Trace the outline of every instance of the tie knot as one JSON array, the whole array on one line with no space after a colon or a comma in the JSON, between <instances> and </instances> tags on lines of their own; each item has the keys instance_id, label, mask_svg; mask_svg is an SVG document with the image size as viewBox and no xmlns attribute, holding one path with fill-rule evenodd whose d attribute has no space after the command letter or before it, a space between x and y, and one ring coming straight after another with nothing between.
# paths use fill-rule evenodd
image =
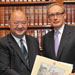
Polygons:
<instances>
[{"instance_id":1,"label":"tie knot","mask_svg":"<svg viewBox=\"0 0 75 75\"><path fill-rule=\"evenodd\" d=\"M20 42L23 42L23 39L20 39Z\"/></svg>"},{"instance_id":2,"label":"tie knot","mask_svg":"<svg viewBox=\"0 0 75 75\"><path fill-rule=\"evenodd\" d=\"M23 39L20 39L20 45L23 46L24 44L23 43Z\"/></svg>"},{"instance_id":3,"label":"tie knot","mask_svg":"<svg viewBox=\"0 0 75 75\"><path fill-rule=\"evenodd\" d=\"M55 35L58 35L60 33L57 29L57 31L55 31Z\"/></svg>"},{"instance_id":4,"label":"tie knot","mask_svg":"<svg viewBox=\"0 0 75 75\"><path fill-rule=\"evenodd\" d=\"M20 41L23 41L23 39L20 39Z\"/></svg>"}]
</instances>

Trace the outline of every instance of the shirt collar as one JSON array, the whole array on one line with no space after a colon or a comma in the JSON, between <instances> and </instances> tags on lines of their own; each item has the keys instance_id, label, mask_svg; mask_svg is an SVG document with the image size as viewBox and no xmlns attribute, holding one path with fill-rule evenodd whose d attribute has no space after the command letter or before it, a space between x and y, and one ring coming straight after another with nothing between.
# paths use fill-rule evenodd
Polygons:
<instances>
[{"instance_id":1,"label":"shirt collar","mask_svg":"<svg viewBox=\"0 0 75 75\"><path fill-rule=\"evenodd\" d=\"M26 43L26 37L25 34L22 38L25 43Z\"/></svg>"},{"instance_id":2,"label":"shirt collar","mask_svg":"<svg viewBox=\"0 0 75 75\"><path fill-rule=\"evenodd\" d=\"M62 35L64 28L65 24L64 26L63 24L59 30L59 31Z\"/></svg>"},{"instance_id":3,"label":"shirt collar","mask_svg":"<svg viewBox=\"0 0 75 75\"><path fill-rule=\"evenodd\" d=\"M63 24L60 29L57 30L62 34L64 29L65 24ZM56 30L55 31L56 33Z\"/></svg>"},{"instance_id":4,"label":"shirt collar","mask_svg":"<svg viewBox=\"0 0 75 75\"><path fill-rule=\"evenodd\" d=\"M19 43L20 38L17 37L12 34L11 34L18 44L18 41ZM26 36L24 35L21 39L23 39L23 40L26 44Z\"/></svg>"}]
</instances>

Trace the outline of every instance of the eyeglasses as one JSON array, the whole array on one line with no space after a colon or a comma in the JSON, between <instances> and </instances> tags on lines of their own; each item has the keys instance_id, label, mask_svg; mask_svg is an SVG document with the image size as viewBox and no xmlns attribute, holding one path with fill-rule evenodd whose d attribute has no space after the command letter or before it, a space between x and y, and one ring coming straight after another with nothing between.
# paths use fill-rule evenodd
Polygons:
<instances>
[{"instance_id":1,"label":"eyeglasses","mask_svg":"<svg viewBox=\"0 0 75 75\"><path fill-rule=\"evenodd\" d=\"M47 16L50 18L54 18L54 16L61 17L62 14L64 14L64 12L60 13L58 12L55 14L51 14Z\"/></svg>"},{"instance_id":2,"label":"eyeglasses","mask_svg":"<svg viewBox=\"0 0 75 75\"><path fill-rule=\"evenodd\" d=\"M15 20L14 25L17 26L20 24L24 26L26 24L28 24L24 21L16 21Z\"/></svg>"}]
</instances>

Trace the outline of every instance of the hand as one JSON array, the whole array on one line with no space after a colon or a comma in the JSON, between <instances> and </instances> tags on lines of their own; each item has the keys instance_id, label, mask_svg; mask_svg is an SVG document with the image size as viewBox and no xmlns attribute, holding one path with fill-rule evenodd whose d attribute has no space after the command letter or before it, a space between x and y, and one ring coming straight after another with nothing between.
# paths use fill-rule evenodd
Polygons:
<instances>
[{"instance_id":1,"label":"hand","mask_svg":"<svg viewBox=\"0 0 75 75\"><path fill-rule=\"evenodd\" d=\"M68 75L75 75L75 73L71 73Z\"/></svg>"}]
</instances>

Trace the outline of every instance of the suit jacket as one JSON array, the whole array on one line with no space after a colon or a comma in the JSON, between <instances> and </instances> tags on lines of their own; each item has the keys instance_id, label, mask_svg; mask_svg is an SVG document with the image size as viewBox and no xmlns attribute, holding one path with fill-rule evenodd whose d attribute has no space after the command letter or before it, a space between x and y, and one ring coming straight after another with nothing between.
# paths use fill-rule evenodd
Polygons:
<instances>
[{"instance_id":1,"label":"suit jacket","mask_svg":"<svg viewBox=\"0 0 75 75\"><path fill-rule=\"evenodd\" d=\"M64 29L60 43L58 51L57 57L55 56L54 45L54 30L53 30L45 35L44 37L43 35L43 56L50 58L55 60L64 62L74 64L73 67L74 65L73 69L73 73L75 70L75 27L73 26L71 26L65 25Z\"/></svg>"},{"instance_id":2,"label":"suit jacket","mask_svg":"<svg viewBox=\"0 0 75 75\"><path fill-rule=\"evenodd\" d=\"M29 63L30 65L31 66L27 67L25 59L22 52L21 51L21 50L15 40L10 33L9 35L0 40L0 75L30 75L34 62L36 55L40 53L39 45L37 40L34 38L30 36L26 35L26 40L28 48L29 59Z\"/></svg>"}]
</instances>

